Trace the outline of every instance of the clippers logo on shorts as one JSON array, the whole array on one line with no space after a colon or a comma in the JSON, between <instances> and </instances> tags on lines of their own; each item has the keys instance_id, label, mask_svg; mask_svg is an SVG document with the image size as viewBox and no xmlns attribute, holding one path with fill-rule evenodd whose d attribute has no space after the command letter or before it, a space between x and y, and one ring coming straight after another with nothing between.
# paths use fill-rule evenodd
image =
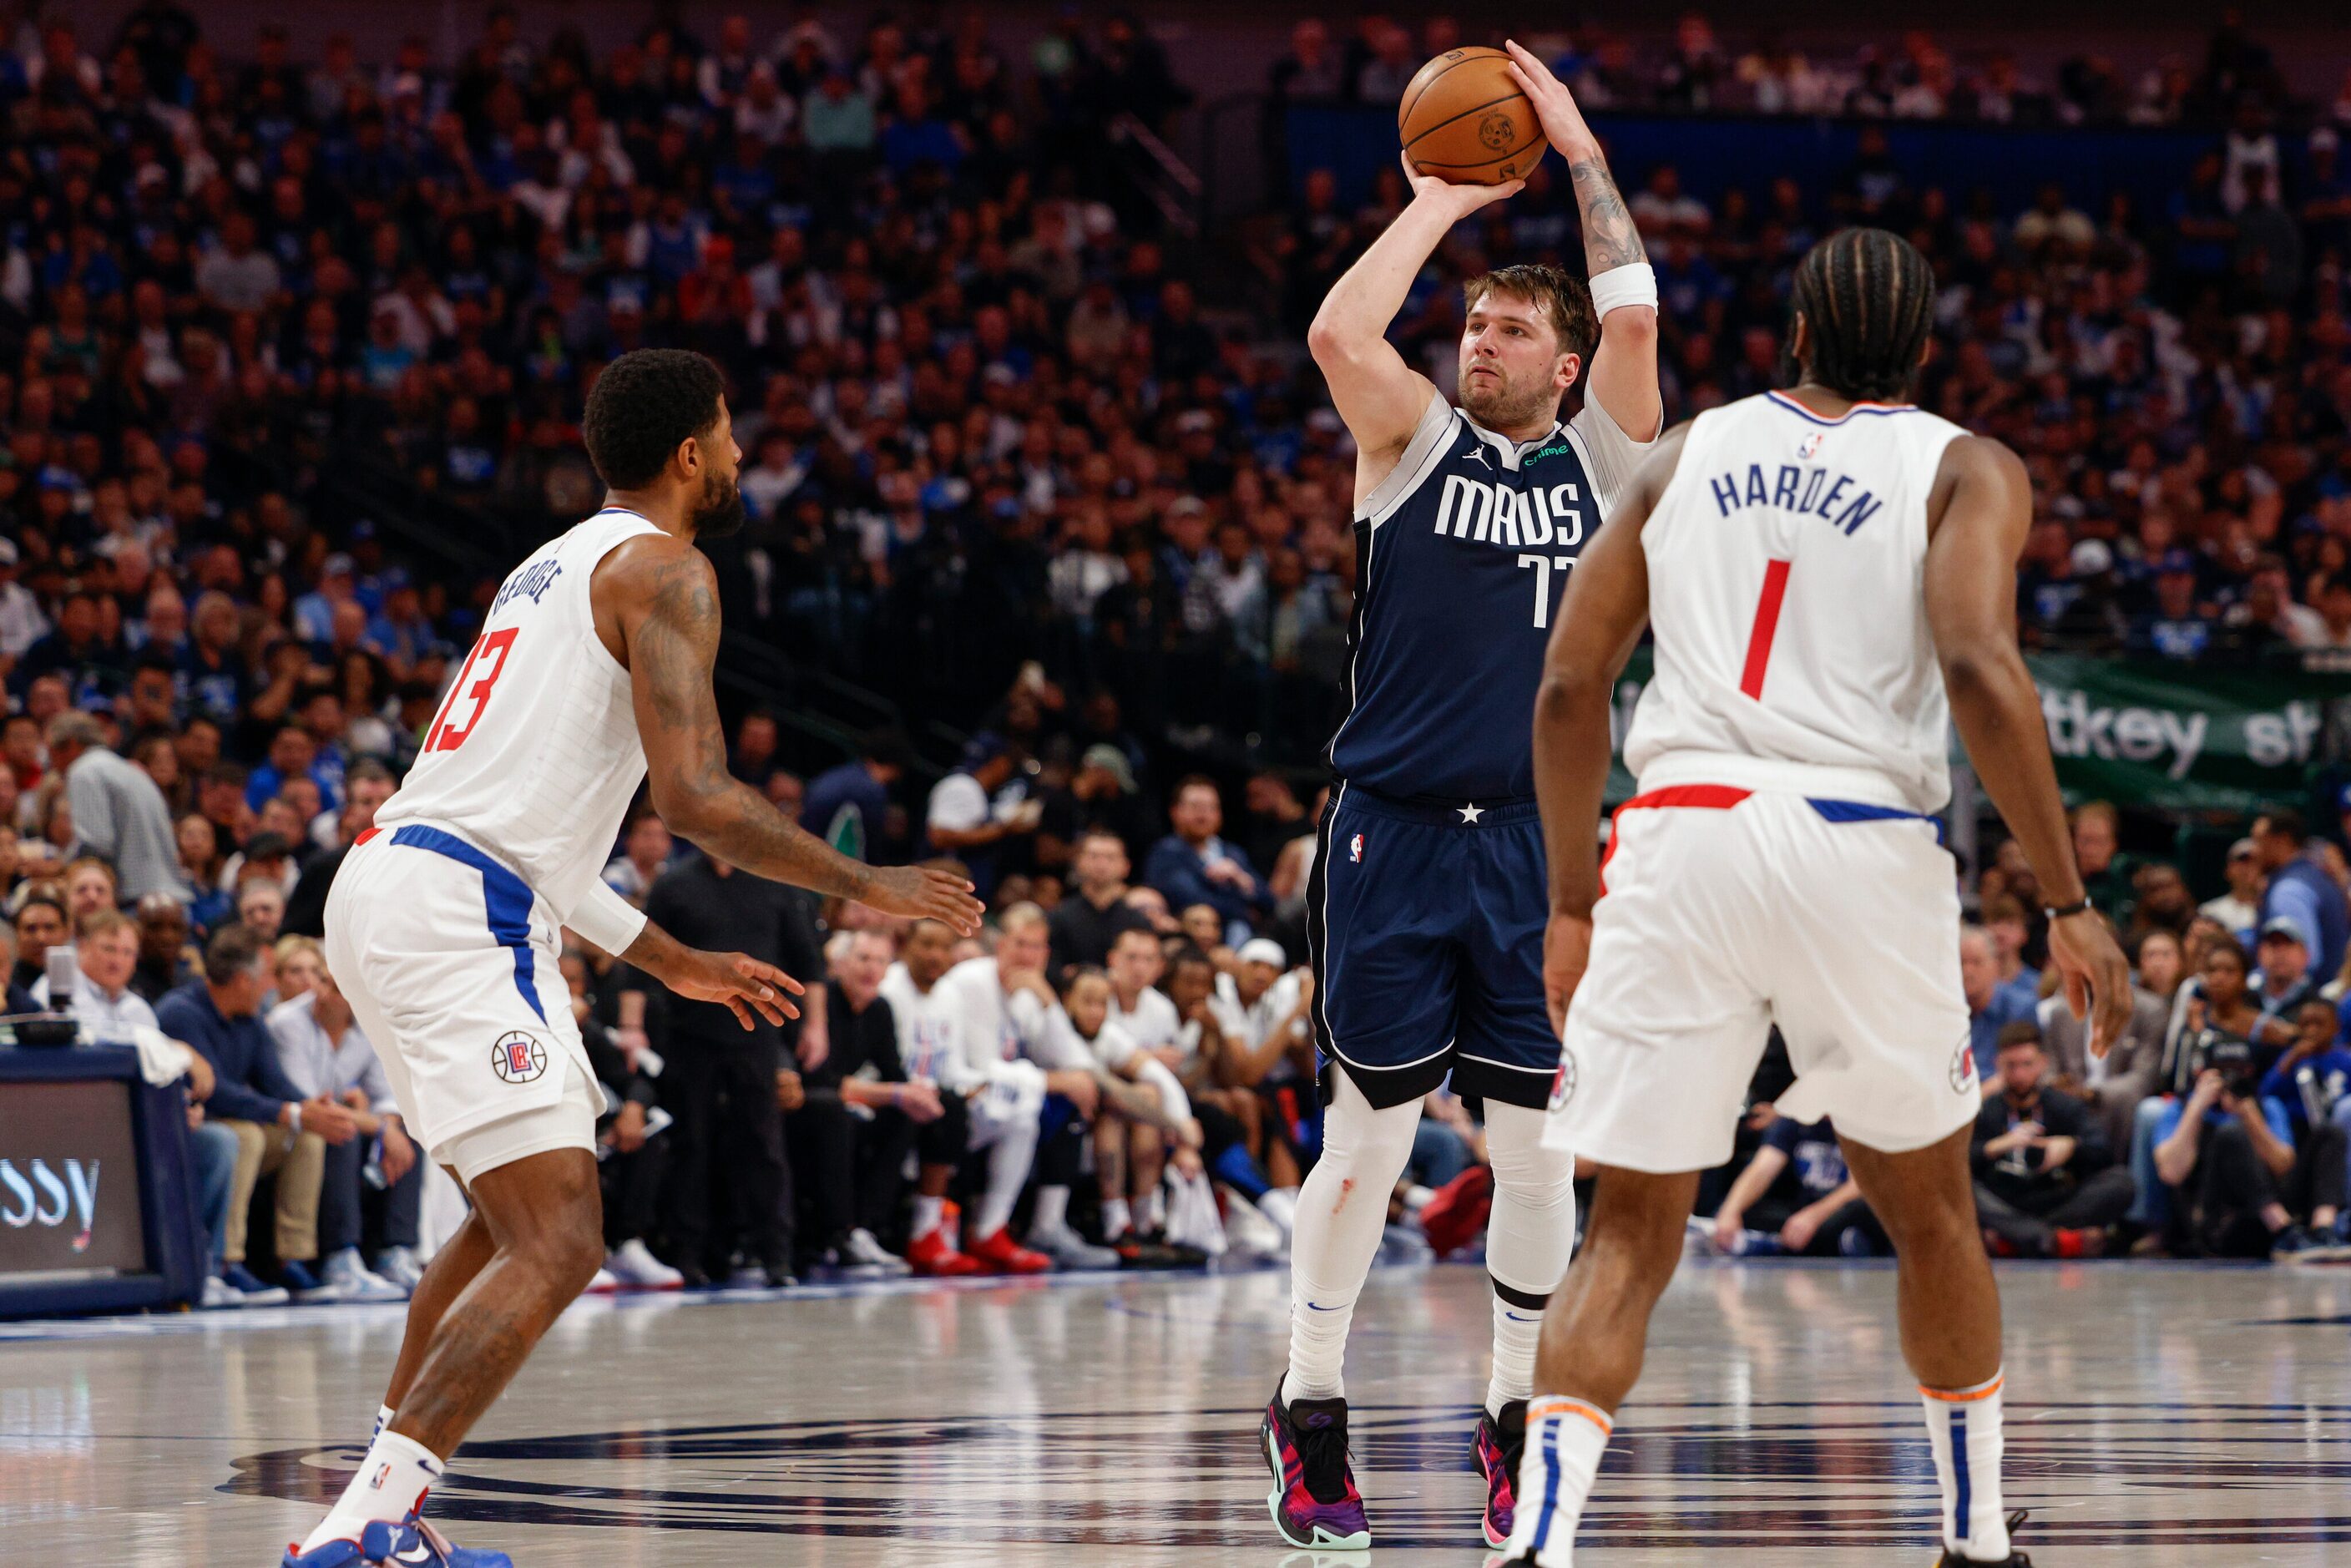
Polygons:
<instances>
[{"instance_id":1,"label":"clippers logo on shorts","mask_svg":"<svg viewBox=\"0 0 2351 1568\"><path fill-rule=\"evenodd\" d=\"M1572 1098L1576 1089L1578 1077L1576 1062L1572 1053L1562 1047L1549 1101L1549 1108L1552 1113L1562 1110Z\"/></svg>"},{"instance_id":2,"label":"clippers logo on shorts","mask_svg":"<svg viewBox=\"0 0 2351 1568\"><path fill-rule=\"evenodd\" d=\"M1364 842L1363 832L1358 831L1352 836L1349 846L1351 861L1358 864L1363 861Z\"/></svg>"},{"instance_id":3,"label":"clippers logo on shorts","mask_svg":"<svg viewBox=\"0 0 2351 1568\"><path fill-rule=\"evenodd\" d=\"M1971 1036L1962 1034L1949 1069L1949 1082L1956 1093L1966 1094L1973 1091L1978 1081Z\"/></svg>"},{"instance_id":4,"label":"clippers logo on shorts","mask_svg":"<svg viewBox=\"0 0 2351 1568\"><path fill-rule=\"evenodd\" d=\"M513 1084L528 1083L541 1078L548 1065L548 1053L545 1045L528 1032L516 1031L501 1037L492 1047L492 1066L502 1082Z\"/></svg>"}]
</instances>

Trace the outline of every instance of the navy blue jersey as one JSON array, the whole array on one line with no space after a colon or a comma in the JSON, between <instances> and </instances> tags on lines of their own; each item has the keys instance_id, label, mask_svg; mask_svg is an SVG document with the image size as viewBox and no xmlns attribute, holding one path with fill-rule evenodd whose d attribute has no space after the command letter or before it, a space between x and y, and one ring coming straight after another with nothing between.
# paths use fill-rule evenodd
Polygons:
<instances>
[{"instance_id":1,"label":"navy blue jersey","mask_svg":"<svg viewBox=\"0 0 2351 1568\"><path fill-rule=\"evenodd\" d=\"M1595 404L1539 440L1517 444L1435 398L1397 466L1368 498L1354 523L1359 562L1356 604L1350 633L1352 706L1328 749L1335 776L1391 796L1478 800L1528 796L1533 791L1531 722L1549 630L1575 560L1600 527L1641 451Z\"/></svg>"}]
</instances>

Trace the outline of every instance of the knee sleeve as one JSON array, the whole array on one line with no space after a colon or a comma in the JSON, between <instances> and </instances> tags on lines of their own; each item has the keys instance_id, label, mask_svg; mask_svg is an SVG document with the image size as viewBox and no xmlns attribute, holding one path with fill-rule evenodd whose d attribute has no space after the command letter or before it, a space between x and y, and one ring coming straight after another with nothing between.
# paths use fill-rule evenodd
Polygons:
<instances>
[{"instance_id":1,"label":"knee sleeve","mask_svg":"<svg viewBox=\"0 0 2351 1568\"><path fill-rule=\"evenodd\" d=\"M1571 1151L1545 1146L1542 1137L1546 1112L1487 1101L1487 1145L1495 1181L1488 1247L1489 1270L1500 1283L1531 1294L1547 1294L1565 1273L1575 1237L1574 1162Z\"/></svg>"}]
</instances>

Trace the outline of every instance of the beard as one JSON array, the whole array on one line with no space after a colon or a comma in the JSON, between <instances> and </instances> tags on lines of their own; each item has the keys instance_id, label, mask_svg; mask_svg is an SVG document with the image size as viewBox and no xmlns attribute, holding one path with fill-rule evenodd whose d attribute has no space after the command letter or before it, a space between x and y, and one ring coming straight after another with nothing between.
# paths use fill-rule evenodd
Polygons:
<instances>
[{"instance_id":1,"label":"beard","mask_svg":"<svg viewBox=\"0 0 2351 1568\"><path fill-rule=\"evenodd\" d=\"M1499 371L1488 382L1478 382L1465 370L1459 373L1458 393L1460 404L1481 425L1492 430L1505 430L1531 423L1548 414L1555 419L1560 397L1548 380L1527 387L1515 384Z\"/></svg>"},{"instance_id":2,"label":"beard","mask_svg":"<svg viewBox=\"0 0 2351 1568\"><path fill-rule=\"evenodd\" d=\"M736 476L705 476L700 496L690 518L696 538L719 538L733 535L745 525L746 512Z\"/></svg>"}]
</instances>

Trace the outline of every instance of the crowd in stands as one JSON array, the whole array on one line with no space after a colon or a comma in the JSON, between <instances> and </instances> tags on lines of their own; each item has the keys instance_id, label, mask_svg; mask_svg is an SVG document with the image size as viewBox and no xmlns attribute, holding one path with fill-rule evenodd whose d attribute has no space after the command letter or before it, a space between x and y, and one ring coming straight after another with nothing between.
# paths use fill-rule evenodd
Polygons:
<instances>
[{"instance_id":1,"label":"crowd in stands","mask_svg":"<svg viewBox=\"0 0 2351 1568\"><path fill-rule=\"evenodd\" d=\"M728 625L971 735L943 779L894 731L831 771L794 772L776 714L740 716L733 766L815 831L872 859L956 858L998 912L984 942L887 926L680 852L651 815L631 822L607 879L684 929L704 920L826 986L795 1024L740 1040L585 948L562 967L610 1112L604 1167L613 1281L640 1285L838 1270L964 1271L1275 1250L1317 1139L1303 920L1320 790L1311 764L1343 702L1353 454L1297 344L1305 314L1402 199L1393 176L1354 210L1321 172L1240 235L1264 297L1203 302L1196 250L1155 225L1104 150L1117 114L1165 128L1189 98L1144 26L1073 11L1016 62L972 10L938 31L885 17L852 37L807 20L769 39L731 16L707 39L664 22L600 55L575 28L531 38L502 6L451 66L419 39L368 62L342 37L298 61L281 30L214 39L174 0L142 0L111 38L58 10L0 49L0 867L11 1011L57 1001L188 1088L217 1301L392 1297L413 1283L424 1167L315 946L340 857L394 789L498 573L419 542L415 519L470 519L484 538L538 539L595 502L575 424L597 366L643 343L697 348L727 371L753 526L720 546ZM2335 156L2340 106L2300 104L2242 29L2143 89L2084 60L2039 84L1994 56L1963 71L1923 36L1846 72L1769 47L1734 54L1695 17L1656 39L1581 35L1563 64L1596 115L1613 105L2210 125L2214 142L2163 212L2053 186L2022 213L1917 181L1878 134L1816 185L1771 175L1701 201L1671 166L1619 170L1657 269L1670 418L1773 384L1792 260L1837 223L1896 226L1935 260L1944 294L1921 402L2026 454L2038 507L2018 603L2033 644L2203 661L2351 646L2351 181ZM2113 813L2087 809L2076 829L2085 872L2137 955L2143 1033L2098 1061L2036 975L2038 899L2011 849L1973 869L1983 926L1966 939L1974 1070L1989 1088L1978 1160L1992 1245L2020 1251L2294 1249L2340 1222L2346 1057L2310 1005L2341 996L2344 860L2276 810L2200 913L2179 869L2121 856ZM1878 1246L1823 1133L1773 1124L1768 1059L1745 1174L1722 1173L1704 1244L1744 1251ZM1448 385L1463 278L1497 261L1575 257L1574 205L1552 169L1439 250L1395 335ZM1399 1249L1474 1238L1481 1172L1473 1110L1440 1095L1396 1204ZM1384 101L1448 24L1419 38L1381 21L1343 44L1303 26L1272 79L1277 98ZM387 476L383 513L354 509L349 475Z\"/></svg>"}]
</instances>

